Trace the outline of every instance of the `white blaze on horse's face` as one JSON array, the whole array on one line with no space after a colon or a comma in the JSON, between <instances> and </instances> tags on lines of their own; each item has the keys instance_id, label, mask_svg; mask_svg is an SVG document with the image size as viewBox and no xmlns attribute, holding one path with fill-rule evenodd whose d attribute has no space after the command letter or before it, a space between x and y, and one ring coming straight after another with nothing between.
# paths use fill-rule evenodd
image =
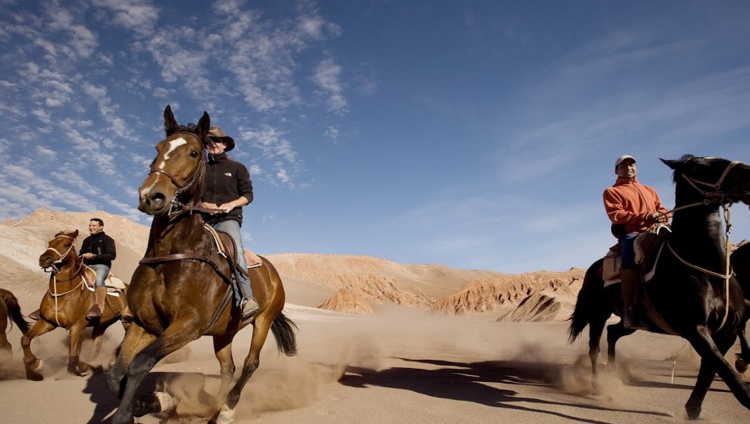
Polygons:
<instances>
[{"instance_id":1,"label":"white blaze on horse's face","mask_svg":"<svg viewBox=\"0 0 750 424\"><path fill-rule=\"evenodd\" d=\"M168 151L164 154L163 159L158 168L163 170L166 165L167 160L169 160L171 154L174 150L183 145L187 144L187 140L183 138L178 138L170 141L170 147Z\"/></svg>"}]
</instances>

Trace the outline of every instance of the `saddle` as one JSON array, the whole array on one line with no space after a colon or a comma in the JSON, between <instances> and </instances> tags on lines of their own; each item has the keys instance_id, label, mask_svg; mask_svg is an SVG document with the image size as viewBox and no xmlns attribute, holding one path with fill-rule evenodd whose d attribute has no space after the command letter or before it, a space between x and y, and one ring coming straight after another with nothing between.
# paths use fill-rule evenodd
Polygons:
<instances>
[{"instance_id":1,"label":"saddle","mask_svg":"<svg viewBox=\"0 0 750 424\"><path fill-rule=\"evenodd\" d=\"M237 248L231 236L224 232L218 231L208 224L204 224L204 228L210 233L215 242L220 255L226 259L231 269L235 272L244 272L247 276L247 270L240 269L237 265ZM244 253L248 264L248 268L254 268L262 265L262 261L259 256L247 249L246 248Z\"/></svg>"},{"instance_id":2,"label":"saddle","mask_svg":"<svg viewBox=\"0 0 750 424\"><path fill-rule=\"evenodd\" d=\"M663 224L655 224L637 236L634 242L635 263L640 266L640 271L644 281L650 280L650 273L655 267L659 252L671 231L670 226ZM600 274L605 282L605 287L620 282L620 273L622 264L621 247L619 241L616 245L612 246L604 257L604 262L600 270Z\"/></svg>"},{"instance_id":3,"label":"saddle","mask_svg":"<svg viewBox=\"0 0 750 424\"><path fill-rule=\"evenodd\" d=\"M126 289L126 285L122 280L111 273L109 273L104 282L107 289L107 295L118 296ZM90 291L95 291L95 284L96 272L91 268L84 265L84 269L82 274L85 287Z\"/></svg>"}]
</instances>

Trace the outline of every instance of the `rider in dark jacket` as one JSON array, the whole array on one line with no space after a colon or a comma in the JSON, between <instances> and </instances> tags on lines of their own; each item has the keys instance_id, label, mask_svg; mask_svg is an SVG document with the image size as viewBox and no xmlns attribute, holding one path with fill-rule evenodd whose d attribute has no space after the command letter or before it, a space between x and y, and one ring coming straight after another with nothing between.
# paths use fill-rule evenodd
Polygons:
<instances>
[{"instance_id":1,"label":"rider in dark jacket","mask_svg":"<svg viewBox=\"0 0 750 424\"><path fill-rule=\"evenodd\" d=\"M86 319L91 320L100 319L103 311L106 294L105 280L109 274L112 265L112 261L116 258L116 249L114 240L103 232L104 222L98 218L92 218L89 223L89 230L91 235L84 240L81 248L80 255L83 259L85 264L94 270L96 274L95 283L95 303L89 310L86 315Z\"/></svg>"}]
</instances>

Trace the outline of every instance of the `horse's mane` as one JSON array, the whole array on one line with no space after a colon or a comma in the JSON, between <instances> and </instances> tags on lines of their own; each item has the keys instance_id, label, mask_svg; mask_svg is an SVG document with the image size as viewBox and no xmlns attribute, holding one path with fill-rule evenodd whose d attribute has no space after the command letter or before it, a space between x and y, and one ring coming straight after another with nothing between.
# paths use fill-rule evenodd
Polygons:
<instances>
[{"instance_id":1,"label":"horse's mane","mask_svg":"<svg viewBox=\"0 0 750 424\"><path fill-rule=\"evenodd\" d=\"M699 157L689 154L685 154L675 161L673 165L674 172L673 173L673 182L677 182L678 178L686 171L694 170L699 167L706 167L710 165L709 158L703 157Z\"/></svg>"},{"instance_id":2,"label":"horse's mane","mask_svg":"<svg viewBox=\"0 0 750 424\"><path fill-rule=\"evenodd\" d=\"M189 123L184 125L178 125L177 131L187 132L195 135L201 138L197 131L197 125L193 123ZM205 148L210 144L216 143L209 138L210 137L206 137L200 140Z\"/></svg>"}]
</instances>

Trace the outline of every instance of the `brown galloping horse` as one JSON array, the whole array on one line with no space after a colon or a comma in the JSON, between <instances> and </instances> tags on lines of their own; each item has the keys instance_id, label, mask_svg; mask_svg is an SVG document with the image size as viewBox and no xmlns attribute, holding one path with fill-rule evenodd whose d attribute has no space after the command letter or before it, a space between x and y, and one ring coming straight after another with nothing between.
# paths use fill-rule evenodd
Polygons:
<instances>
[{"instance_id":1,"label":"brown galloping horse","mask_svg":"<svg viewBox=\"0 0 750 424\"><path fill-rule=\"evenodd\" d=\"M134 417L169 409L172 397L162 392L136 398L136 389L159 360L204 335L212 335L215 353L220 365L221 380L213 422L228 423L233 421L235 408L245 385L259 365L259 355L270 329L275 336L278 349L289 356L296 354L295 324L282 313L286 297L277 269L267 259L262 258L262 265L249 270L253 294L261 307L254 318L251 346L238 381L230 391L235 368L232 356L232 339L248 322L241 322L241 311L230 304L232 270L217 248L214 238L205 227L201 213L193 213L201 198L206 167L206 147L210 118L205 111L196 128L179 127L168 105L164 114L166 138L156 145L157 155L151 166L151 170L139 190L139 210L153 216L146 254L132 276L128 294L128 303L134 318L119 349L117 358L107 377L109 390L122 400L112 420L113 424L134 423Z\"/></svg>"},{"instance_id":2,"label":"brown galloping horse","mask_svg":"<svg viewBox=\"0 0 750 424\"><path fill-rule=\"evenodd\" d=\"M29 323L23 318L17 298L9 291L4 289L0 289L0 351L4 350L10 353L12 349L12 345L7 341L6 331L9 320L12 320L18 327L22 334L26 334L29 330Z\"/></svg>"},{"instance_id":3,"label":"brown galloping horse","mask_svg":"<svg viewBox=\"0 0 750 424\"><path fill-rule=\"evenodd\" d=\"M47 292L42 299L40 309L40 318L28 333L24 334L21 340L24 353L24 360L27 378L31 380L42 380L43 376L39 372L43 364L42 360L35 357L30 348L31 340L58 327L70 330L70 345L68 365L68 371L82 377L90 373L90 366L78 359L85 330L89 326L93 327L92 334L94 350L92 357L98 354L102 345L102 336L107 328L119 319L126 304L124 300L125 293L121 293L119 298L107 295L101 319L89 322L85 317L86 313L95 302L94 293L86 288L83 273L87 271L81 258L77 256L74 244L78 234L78 230L71 232L60 232L48 243L48 247L39 257L39 267L52 269Z\"/></svg>"}]
</instances>

